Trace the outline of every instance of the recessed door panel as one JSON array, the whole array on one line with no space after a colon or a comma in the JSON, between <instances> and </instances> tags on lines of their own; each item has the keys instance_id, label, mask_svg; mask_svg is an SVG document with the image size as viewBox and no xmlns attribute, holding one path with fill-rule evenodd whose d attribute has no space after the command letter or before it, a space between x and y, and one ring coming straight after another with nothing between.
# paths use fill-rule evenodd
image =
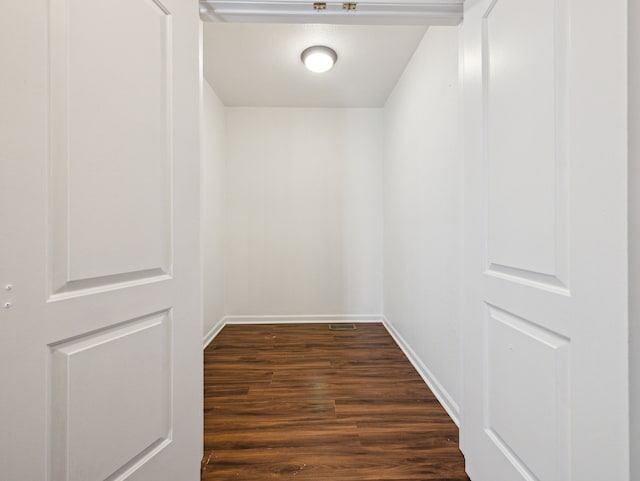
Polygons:
<instances>
[{"instance_id":1,"label":"recessed door panel","mask_svg":"<svg viewBox=\"0 0 640 481\"><path fill-rule=\"evenodd\" d=\"M488 306L487 315L485 355L487 360L485 371L487 382L487 392L485 407L485 430L497 447L520 471L537 480L554 481L567 479L569 460L569 379L568 362L570 345L569 340L534 323L492 306Z\"/></svg>"},{"instance_id":2,"label":"recessed door panel","mask_svg":"<svg viewBox=\"0 0 640 481\"><path fill-rule=\"evenodd\" d=\"M106 3L96 0L53 0L51 24L51 92L52 96L51 129L52 154L51 165L52 282L54 292L97 286L169 273L171 265L171 171L172 167L171 16L166 7L153 0L116 1Z\"/></svg>"},{"instance_id":3,"label":"recessed door panel","mask_svg":"<svg viewBox=\"0 0 640 481\"><path fill-rule=\"evenodd\" d=\"M566 201L567 197L564 116L566 99L563 89L566 47L563 41L566 25L561 1L541 0L533 7L525 0L496 0L490 4L483 18L484 109L486 123L486 148L488 203L488 272L497 275L517 277L522 281L544 283L556 288L567 286L567 268Z\"/></svg>"},{"instance_id":4,"label":"recessed door panel","mask_svg":"<svg viewBox=\"0 0 640 481\"><path fill-rule=\"evenodd\" d=\"M116 327L51 346L51 362L50 379L52 394L50 413L52 438L51 451L52 480L81 481L92 479L108 479L116 473L131 467L139 457L169 442L171 429L171 386L170 382L171 362L170 313L164 312L130 321Z\"/></svg>"}]
</instances>

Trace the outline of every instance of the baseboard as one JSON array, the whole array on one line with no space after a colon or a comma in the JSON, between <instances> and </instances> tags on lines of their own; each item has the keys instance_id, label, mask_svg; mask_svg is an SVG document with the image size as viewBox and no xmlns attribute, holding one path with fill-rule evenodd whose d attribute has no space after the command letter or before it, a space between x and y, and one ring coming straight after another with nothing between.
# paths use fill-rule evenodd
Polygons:
<instances>
[{"instance_id":1,"label":"baseboard","mask_svg":"<svg viewBox=\"0 0 640 481\"><path fill-rule=\"evenodd\" d=\"M297 323L332 322L382 322L383 315L379 314L366 314L362 315L344 314L330 314L328 315L230 315L225 317L226 324L272 324Z\"/></svg>"},{"instance_id":2,"label":"baseboard","mask_svg":"<svg viewBox=\"0 0 640 481\"><path fill-rule=\"evenodd\" d=\"M225 317L223 317L216 323L214 325L206 334L203 339L203 351L219 333L223 329L226 324Z\"/></svg>"},{"instance_id":3,"label":"baseboard","mask_svg":"<svg viewBox=\"0 0 640 481\"><path fill-rule=\"evenodd\" d=\"M232 315L226 316L219 320L207 333L203 339L203 349L205 349L227 324L275 324L332 322L336 323L345 322L353 323L366 322L374 322L383 323L383 316L380 314L362 315L342 314L336 314L334 315Z\"/></svg>"},{"instance_id":4,"label":"baseboard","mask_svg":"<svg viewBox=\"0 0 640 481\"><path fill-rule=\"evenodd\" d=\"M394 327L392 323L383 315L383 324L400 348L405 354L418 373L431 390L456 425L460 427L459 418L460 412L458 404L457 404L433 374L426 366L406 341Z\"/></svg>"}]
</instances>

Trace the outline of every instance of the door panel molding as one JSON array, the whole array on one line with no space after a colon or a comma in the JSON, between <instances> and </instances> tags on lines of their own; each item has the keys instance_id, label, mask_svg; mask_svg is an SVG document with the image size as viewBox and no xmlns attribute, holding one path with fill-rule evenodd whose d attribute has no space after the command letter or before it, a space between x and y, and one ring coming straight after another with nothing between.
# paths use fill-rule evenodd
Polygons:
<instances>
[{"instance_id":1,"label":"door panel molding","mask_svg":"<svg viewBox=\"0 0 640 481\"><path fill-rule=\"evenodd\" d=\"M486 434L526 481L550 480L568 481L570 460L569 419L570 376L569 371L570 339L545 327L493 305L487 303L484 330L484 375L487 388L484 398L484 427Z\"/></svg>"},{"instance_id":2,"label":"door panel molding","mask_svg":"<svg viewBox=\"0 0 640 481\"><path fill-rule=\"evenodd\" d=\"M104 12L92 2L77 0L50 0L49 36L50 64L49 92L50 98L49 225L50 295L99 288L112 289L114 284L144 282L159 276L172 275L172 75L172 17L168 9L157 0L112 1ZM127 39L134 34L142 39L129 45ZM116 24L121 31L115 38L112 34Z\"/></svg>"},{"instance_id":3,"label":"door panel molding","mask_svg":"<svg viewBox=\"0 0 640 481\"><path fill-rule=\"evenodd\" d=\"M486 270L489 274L570 296L568 251L569 241L568 193L567 110L566 82L567 78L567 0L544 0L538 3L535 14L530 10L518 17L518 5L502 0L492 0L482 18L483 100L483 108L486 181ZM523 50L537 51L537 61L519 58ZM553 24L551 36L536 27L546 21Z\"/></svg>"},{"instance_id":4,"label":"door panel molding","mask_svg":"<svg viewBox=\"0 0 640 481\"><path fill-rule=\"evenodd\" d=\"M563 295L570 296L570 291L561 280L554 276L537 272L496 264L490 263L488 268L484 273L487 275L503 279L510 282L514 282Z\"/></svg>"},{"instance_id":5,"label":"door panel molding","mask_svg":"<svg viewBox=\"0 0 640 481\"><path fill-rule=\"evenodd\" d=\"M50 355L49 379L50 387L50 476L53 481L84 481L88 479L116 479L119 474L135 470L172 442L172 421L171 410L173 395L171 386L172 358L172 318L171 309L121 323L117 325L49 345Z\"/></svg>"}]
</instances>

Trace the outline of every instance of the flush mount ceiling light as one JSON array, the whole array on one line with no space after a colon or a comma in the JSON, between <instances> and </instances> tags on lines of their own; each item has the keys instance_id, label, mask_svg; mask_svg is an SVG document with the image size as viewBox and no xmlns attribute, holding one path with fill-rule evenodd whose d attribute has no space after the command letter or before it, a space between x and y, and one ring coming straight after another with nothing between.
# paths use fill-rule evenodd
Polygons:
<instances>
[{"instance_id":1,"label":"flush mount ceiling light","mask_svg":"<svg viewBox=\"0 0 640 481\"><path fill-rule=\"evenodd\" d=\"M301 55L301 60L310 71L318 73L326 72L331 69L337 60L337 55L335 51L329 47L316 45L308 48L303 51Z\"/></svg>"}]
</instances>

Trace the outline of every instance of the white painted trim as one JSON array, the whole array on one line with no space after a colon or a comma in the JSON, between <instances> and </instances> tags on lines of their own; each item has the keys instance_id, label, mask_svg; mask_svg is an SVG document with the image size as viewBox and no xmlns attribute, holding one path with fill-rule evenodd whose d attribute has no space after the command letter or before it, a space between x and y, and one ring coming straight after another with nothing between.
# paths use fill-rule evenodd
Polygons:
<instances>
[{"instance_id":1,"label":"white painted trim","mask_svg":"<svg viewBox=\"0 0 640 481\"><path fill-rule=\"evenodd\" d=\"M350 314L328 314L324 315L232 315L224 317L226 324L268 324L272 323L276 324L293 323L335 322L382 322L383 315L379 314L351 315Z\"/></svg>"},{"instance_id":2,"label":"white painted trim","mask_svg":"<svg viewBox=\"0 0 640 481\"><path fill-rule=\"evenodd\" d=\"M217 336L227 323L226 321L226 317L222 317L207 333L203 339L203 351L210 344L213 339Z\"/></svg>"},{"instance_id":3,"label":"white painted trim","mask_svg":"<svg viewBox=\"0 0 640 481\"><path fill-rule=\"evenodd\" d=\"M220 332L227 324L276 324L329 322L340 323L352 323L375 322L382 323L383 316L380 314L358 315L346 314L336 314L334 315L232 315L226 316L221 319L208 331L203 340L203 349L205 349L210 343Z\"/></svg>"},{"instance_id":4,"label":"white painted trim","mask_svg":"<svg viewBox=\"0 0 640 481\"><path fill-rule=\"evenodd\" d=\"M324 11L314 11L311 1L289 0L200 0L200 12L202 21L292 23L354 24L405 25L457 25L462 21L463 0L398 1L394 0L368 0L359 2L355 11L343 10L343 1L328 0Z\"/></svg>"},{"instance_id":5,"label":"white painted trim","mask_svg":"<svg viewBox=\"0 0 640 481\"><path fill-rule=\"evenodd\" d=\"M430 389L456 425L460 428L459 418L460 410L458 405L447 391L428 368L387 318L383 316L383 324L392 337L407 357L416 370Z\"/></svg>"},{"instance_id":6,"label":"white painted trim","mask_svg":"<svg viewBox=\"0 0 640 481\"><path fill-rule=\"evenodd\" d=\"M463 284L465 269L464 261L459 263L458 276L458 291L457 302L458 324L460 336L458 340L459 354L460 378L459 376L460 386L459 401L457 414L458 420L458 426L464 426L464 409L460 409L460 406L464 406L464 381L463 376L464 356L463 343L464 329L464 311ZM464 38L463 23L458 27L458 88L459 110L459 130L460 134L464 139ZM459 207L459 214L461 221L458 233L462 241L459 252L461 261L464 257L465 231L464 233L465 218L465 204L464 200L465 194L463 186L459 189L462 196L462 201ZM461 428L459 438L459 448L464 454L464 438L463 431ZM464 147L460 153L464 171Z\"/></svg>"}]
</instances>

